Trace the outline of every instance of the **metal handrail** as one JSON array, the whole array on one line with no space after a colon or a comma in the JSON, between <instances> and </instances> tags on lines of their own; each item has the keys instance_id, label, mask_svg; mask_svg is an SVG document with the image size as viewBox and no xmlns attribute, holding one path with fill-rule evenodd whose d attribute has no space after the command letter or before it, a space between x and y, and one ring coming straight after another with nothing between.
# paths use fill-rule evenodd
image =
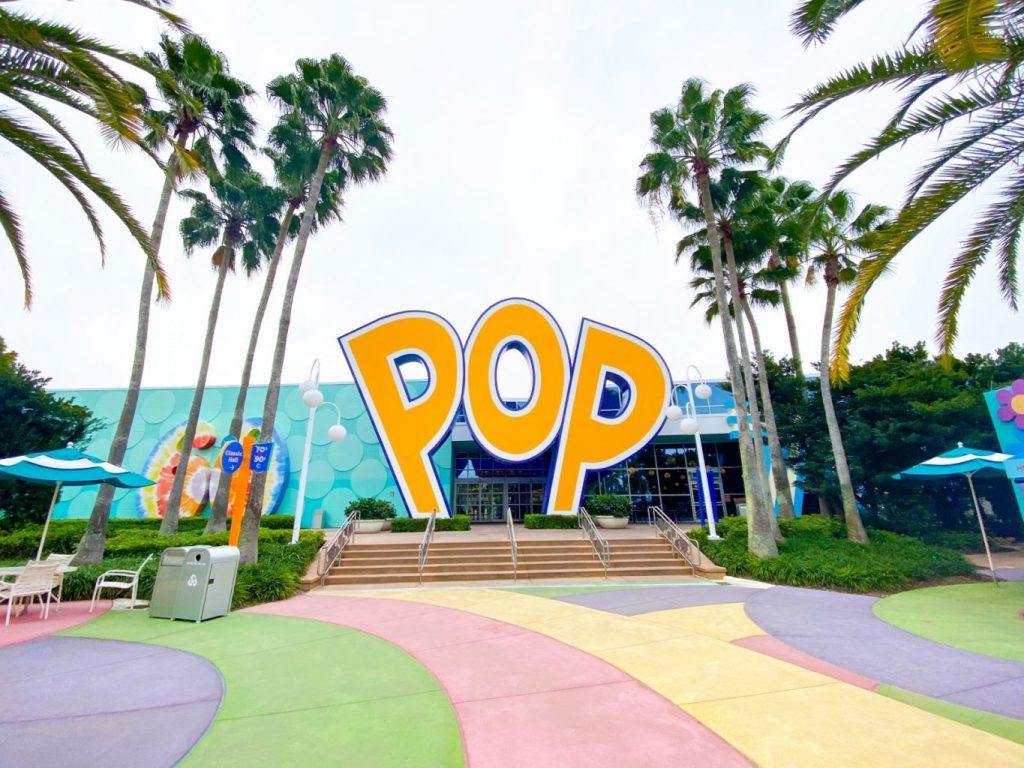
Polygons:
<instances>
[{"instance_id":1,"label":"metal handrail","mask_svg":"<svg viewBox=\"0 0 1024 768\"><path fill-rule=\"evenodd\" d=\"M511 508L507 506L506 513L506 524L510 547L510 551L513 568L514 581L517 581L517 543L514 528L514 523Z\"/></svg>"},{"instance_id":2,"label":"metal handrail","mask_svg":"<svg viewBox=\"0 0 1024 768\"><path fill-rule=\"evenodd\" d=\"M320 578L320 586L324 586L325 580L330 570L341 556L343 551L353 538L355 533L355 524L360 520L360 510L354 510L347 518L345 522L328 543L321 548L318 557L317 571Z\"/></svg>"},{"instance_id":3,"label":"metal handrail","mask_svg":"<svg viewBox=\"0 0 1024 768\"><path fill-rule=\"evenodd\" d=\"M585 537L589 539L596 555L602 564L606 579L608 575L608 568L610 564L610 548L608 542L598 530L596 525L591 517L585 508L581 506L579 509L579 514L580 526Z\"/></svg>"},{"instance_id":4,"label":"metal handrail","mask_svg":"<svg viewBox=\"0 0 1024 768\"><path fill-rule=\"evenodd\" d=\"M648 522L655 527L658 534L664 538L682 558L691 569L693 575L696 576L697 565L700 561L700 552L699 543L689 538L684 531L680 528L657 506L648 506Z\"/></svg>"},{"instance_id":5,"label":"metal handrail","mask_svg":"<svg viewBox=\"0 0 1024 768\"><path fill-rule=\"evenodd\" d=\"M428 559L430 545L434 534L436 517L436 509L431 514L426 527L423 538L419 546L418 569L418 581L422 584L422 579L423 571Z\"/></svg>"}]
</instances>

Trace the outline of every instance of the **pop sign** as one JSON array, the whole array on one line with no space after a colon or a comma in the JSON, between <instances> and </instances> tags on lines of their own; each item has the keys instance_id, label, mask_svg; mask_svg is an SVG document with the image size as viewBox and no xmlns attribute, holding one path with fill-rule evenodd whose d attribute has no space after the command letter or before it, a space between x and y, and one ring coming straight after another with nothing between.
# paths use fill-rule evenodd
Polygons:
<instances>
[{"instance_id":1,"label":"pop sign","mask_svg":"<svg viewBox=\"0 0 1024 768\"><path fill-rule=\"evenodd\" d=\"M507 299L487 309L477 321L464 346L448 321L429 312L406 312L382 318L338 338L408 509L415 516L429 515L432 510L448 513L448 506L430 456L452 428L460 400L464 403L467 424L483 450L506 462L525 462L538 456L558 441L544 510L549 514L575 514L582 494L586 471L614 466L647 444L658 433L671 397L671 375L663 359L649 344L625 332L584 318L571 361L564 335L552 316L536 303L523 299ZM499 357L512 348L526 356L533 370L533 391L524 407L513 411L499 398L496 375ZM410 396L398 367L413 360L422 363L428 372L428 386L422 394ZM602 397L610 381L623 391L622 409L616 414L601 413Z\"/></svg>"}]
</instances>

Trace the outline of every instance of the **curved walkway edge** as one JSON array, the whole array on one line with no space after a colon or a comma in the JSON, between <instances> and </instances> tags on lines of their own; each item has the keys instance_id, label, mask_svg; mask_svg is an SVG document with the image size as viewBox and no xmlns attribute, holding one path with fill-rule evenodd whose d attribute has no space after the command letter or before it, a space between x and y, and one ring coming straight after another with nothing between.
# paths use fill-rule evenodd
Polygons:
<instances>
[{"instance_id":1,"label":"curved walkway edge","mask_svg":"<svg viewBox=\"0 0 1024 768\"><path fill-rule=\"evenodd\" d=\"M878 598L789 587L775 587L749 596L746 602L746 610L751 619L771 635L800 650L866 677L906 690L983 711L1024 720L1024 664L955 648L908 633L881 620L871 610Z\"/></svg>"},{"instance_id":2,"label":"curved walkway edge","mask_svg":"<svg viewBox=\"0 0 1024 768\"><path fill-rule=\"evenodd\" d=\"M697 755L702 766L750 766L750 761L693 718L617 668L585 652L525 628L464 611L421 603L361 597L310 595L248 609L255 612L306 618L348 626L377 636L406 650L434 674L445 688L461 720L468 764L476 768L536 765L580 765L589 768L694 764Z\"/></svg>"},{"instance_id":3,"label":"curved walkway edge","mask_svg":"<svg viewBox=\"0 0 1024 768\"><path fill-rule=\"evenodd\" d=\"M138 643L82 638L43 637L0 650L0 765L27 768L66 765L136 768L140 766L171 766L183 758L207 730L219 707L223 693L220 674L210 663L188 652Z\"/></svg>"}]
</instances>

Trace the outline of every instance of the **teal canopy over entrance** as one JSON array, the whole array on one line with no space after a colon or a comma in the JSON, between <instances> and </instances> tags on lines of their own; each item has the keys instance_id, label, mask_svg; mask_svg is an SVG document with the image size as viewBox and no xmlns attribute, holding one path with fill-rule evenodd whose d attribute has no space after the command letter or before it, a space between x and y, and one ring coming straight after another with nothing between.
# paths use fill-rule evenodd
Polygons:
<instances>
[{"instance_id":1,"label":"teal canopy over entrance","mask_svg":"<svg viewBox=\"0 0 1024 768\"><path fill-rule=\"evenodd\" d=\"M965 447L959 442L958 447L929 459L899 473L893 475L893 479L943 479L957 475L964 475L968 481L993 581L998 586L982 515L973 482L973 475L999 475L1006 476L1005 463L1012 455Z\"/></svg>"},{"instance_id":2,"label":"teal canopy over entrance","mask_svg":"<svg viewBox=\"0 0 1024 768\"><path fill-rule=\"evenodd\" d=\"M65 448L0 459L0 476L8 476L35 483L55 486L37 554L38 560L41 556L50 520L61 486L66 485L80 486L106 484L122 488L140 488L155 484L150 479L75 449L69 445Z\"/></svg>"}]
</instances>

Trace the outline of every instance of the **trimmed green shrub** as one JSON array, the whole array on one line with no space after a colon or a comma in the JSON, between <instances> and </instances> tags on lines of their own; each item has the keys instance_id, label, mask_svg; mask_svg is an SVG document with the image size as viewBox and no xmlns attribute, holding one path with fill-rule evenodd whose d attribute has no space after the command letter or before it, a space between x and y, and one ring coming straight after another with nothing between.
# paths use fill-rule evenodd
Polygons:
<instances>
[{"instance_id":1,"label":"trimmed green shrub","mask_svg":"<svg viewBox=\"0 0 1024 768\"><path fill-rule=\"evenodd\" d=\"M585 504L588 513L593 516L629 517L632 511L632 504L627 496L616 494L601 493L586 497Z\"/></svg>"},{"instance_id":2,"label":"trimmed green shrub","mask_svg":"<svg viewBox=\"0 0 1024 768\"><path fill-rule=\"evenodd\" d=\"M528 514L524 516L524 527L528 529L577 529L580 527L578 515L556 515L534 514Z\"/></svg>"},{"instance_id":3,"label":"trimmed green shrub","mask_svg":"<svg viewBox=\"0 0 1024 768\"><path fill-rule=\"evenodd\" d=\"M108 522L106 551L109 556L154 552L154 546L144 543L151 537L158 535L161 519L113 519ZM87 519L51 520L44 548L44 556L49 553L74 553L87 527ZM42 526L30 525L0 535L0 559L34 558L42 531ZM159 551L166 547L196 544L222 545L227 543L227 533L203 536L207 518L182 518L178 524L179 533L159 541ZM265 540L262 532L275 532L267 541L289 541L294 520L294 516L278 515L265 515L261 520L261 542Z\"/></svg>"},{"instance_id":4,"label":"trimmed green shrub","mask_svg":"<svg viewBox=\"0 0 1024 768\"><path fill-rule=\"evenodd\" d=\"M721 541L709 541L707 528L696 529L688 534L715 563L726 568L729 574L745 576L772 583L827 588L856 592L890 592L919 583L947 577L974 575L975 568L960 555L947 549L926 544L917 539L884 531L870 530L870 544L865 546L846 541L844 527L840 522L819 516L809 516L780 522L780 527L787 541L779 545L779 557L760 559L747 553L746 518L727 518L718 525Z\"/></svg>"},{"instance_id":5,"label":"trimmed green shrub","mask_svg":"<svg viewBox=\"0 0 1024 768\"><path fill-rule=\"evenodd\" d=\"M470 529L471 521L469 515L456 515L451 518L437 517L435 521L435 531L466 531ZM390 526L391 532L422 532L426 530L428 518L413 518L401 517L392 520Z\"/></svg>"},{"instance_id":6,"label":"trimmed green shrub","mask_svg":"<svg viewBox=\"0 0 1024 768\"><path fill-rule=\"evenodd\" d=\"M361 520L384 520L395 518L396 514L393 504L389 501L385 500L370 498L360 498L349 503L345 510L346 518L354 511L359 511Z\"/></svg>"},{"instance_id":7,"label":"trimmed green shrub","mask_svg":"<svg viewBox=\"0 0 1024 768\"><path fill-rule=\"evenodd\" d=\"M323 542L322 531L301 531L297 545L290 545L290 533L286 531L263 530L260 534L259 563L240 566L233 601L233 608L288 598L298 591L299 581L316 555ZM100 564L81 566L64 577L63 595L64 600L90 600L96 579L105 571L113 569L136 570L148 552L131 555L108 556ZM174 537L151 536L151 550L156 555L146 566L140 575L138 598L145 600L150 599L158 565L159 555L165 547L164 543L170 538L183 540L170 546L179 546L206 543L213 537L190 537L180 534Z\"/></svg>"},{"instance_id":8,"label":"trimmed green shrub","mask_svg":"<svg viewBox=\"0 0 1024 768\"><path fill-rule=\"evenodd\" d=\"M960 552L977 553L985 551L980 532L958 531L933 531L921 537L925 543L940 546Z\"/></svg>"},{"instance_id":9,"label":"trimmed green shrub","mask_svg":"<svg viewBox=\"0 0 1024 768\"><path fill-rule=\"evenodd\" d=\"M260 523L260 528L271 529L286 529L292 531L294 524L294 516L281 514L268 514L262 516Z\"/></svg>"}]
</instances>

